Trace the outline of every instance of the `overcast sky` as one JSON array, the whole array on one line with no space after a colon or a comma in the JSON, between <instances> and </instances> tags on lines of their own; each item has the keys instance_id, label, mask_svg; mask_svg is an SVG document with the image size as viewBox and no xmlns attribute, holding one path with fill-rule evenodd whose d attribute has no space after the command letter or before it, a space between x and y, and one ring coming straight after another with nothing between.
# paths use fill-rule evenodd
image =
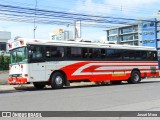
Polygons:
<instances>
[{"instance_id":1,"label":"overcast sky","mask_svg":"<svg viewBox=\"0 0 160 120\"><path fill-rule=\"evenodd\" d=\"M115 17L119 17L132 18L137 19L141 17L151 17L157 13L159 9L160 1L160 0L37 0L37 8L41 9L52 10L62 11L75 13L79 13L95 15L99 15ZM0 30L9 31L10 31L12 35L12 40L16 36L21 36L27 38L33 38L33 30L34 24L32 23L20 23L8 21L0 21ZM64 25L55 25L37 24L36 37L38 39L49 39L49 33L53 32L55 29L60 28L67 30L73 30L73 27L68 27ZM88 27L83 27L82 25L82 37L83 39L102 40L106 39L105 30L104 28ZM25 7L35 8L36 0L0 0L0 4L5 5L9 5Z\"/></svg>"}]
</instances>

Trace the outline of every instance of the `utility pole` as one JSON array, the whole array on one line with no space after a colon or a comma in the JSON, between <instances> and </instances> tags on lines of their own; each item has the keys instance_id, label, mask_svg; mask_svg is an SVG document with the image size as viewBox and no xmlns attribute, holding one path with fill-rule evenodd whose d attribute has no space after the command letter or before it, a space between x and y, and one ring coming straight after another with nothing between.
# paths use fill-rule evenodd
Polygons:
<instances>
[{"instance_id":1,"label":"utility pole","mask_svg":"<svg viewBox=\"0 0 160 120\"><path fill-rule=\"evenodd\" d=\"M76 42L77 35L76 22L75 20L74 25L74 36L76 38L74 38Z\"/></svg>"},{"instance_id":2,"label":"utility pole","mask_svg":"<svg viewBox=\"0 0 160 120\"><path fill-rule=\"evenodd\" d=\"M34 36L33 36L35 40L35 35L37 27L36 24L36 14L37 4L37 0L35 0L36 4L35 5L35 14L34 21L34 25L33 32Z\"/></svg>"}]
</instances>

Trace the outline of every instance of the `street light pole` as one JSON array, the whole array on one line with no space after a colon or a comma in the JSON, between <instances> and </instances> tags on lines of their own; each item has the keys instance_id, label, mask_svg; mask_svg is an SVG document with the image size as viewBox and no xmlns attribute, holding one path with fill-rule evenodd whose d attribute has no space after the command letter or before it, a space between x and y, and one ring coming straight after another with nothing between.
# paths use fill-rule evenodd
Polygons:
<instances>
[{"instance_id":1,"label":"street light pole","mask_svg":"<svg viewBox=\"0 0 160 120\"><path fill-rule=\"evenodd\" d=\"M34 26L33 30L34 38L35 40L35 33L37 28L36 23L36 14L37 4L37 0L35 0L36 4L35 5L35 13L34 22Z\"/></svg>"}]
</instances>

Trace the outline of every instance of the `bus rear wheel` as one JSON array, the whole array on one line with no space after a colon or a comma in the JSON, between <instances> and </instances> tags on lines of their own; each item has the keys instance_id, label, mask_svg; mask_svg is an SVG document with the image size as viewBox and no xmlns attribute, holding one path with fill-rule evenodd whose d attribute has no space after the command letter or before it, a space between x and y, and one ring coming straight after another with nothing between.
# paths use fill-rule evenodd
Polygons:
<instances>
[{"instance_id":1,"label":"bus rear wheel","mask_svg":"<svg viewBox=\"0 0 160 120\"><path fill-rule=\"evenodd\" d=\"M130 79L129 78L128 83L133 84L139 83L141 81L141 77L140 72L135 70L136 71L132 71Z\"/></svg>"},{"instance_id":2,"label":"bus rear wheel","mask_svg":"<svg viewBox=\"0 0 160 120\"><path fill-rule=\"evenodd\" d=\"M58 72L54 73L51 77L51 87L54 89L59 89L63 88L64 83L65 79L64 75L62 73Z\"/></svg>"},{"instance_id":3,"label":"bus rear wheel","mask_svg":"<svg viewBox=\"0 0 160 120\"><path fill-rule=\"evenodd\" d=\"M45 86L45 84L43 84L40 82L33 82L34 87L37 89L43 89Z\"/></svg>"}]
</instances>

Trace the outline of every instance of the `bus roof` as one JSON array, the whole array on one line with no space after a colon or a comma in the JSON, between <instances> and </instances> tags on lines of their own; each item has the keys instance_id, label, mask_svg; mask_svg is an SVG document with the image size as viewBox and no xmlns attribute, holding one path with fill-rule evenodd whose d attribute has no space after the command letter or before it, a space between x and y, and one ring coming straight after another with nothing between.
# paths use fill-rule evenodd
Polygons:
<instances>
[{"instance_id":1,"label":"bus roof","mask_svg":"<svg viewBox=\"0 0 160 120\"><path fill-rule=\"evenodd\" d=\"M118 49L124 49L139 50L150 50L154 51L157 49L154 47L138 46L124 45L112 44L104 43L100 43L86 42L70 41L59 41L47 40L43 40L31 39L19 38L19 39L13 42L12 43L20 41L23 41L24 44L22 46L25 46L30 44L31 46L31 44L34 45L45 45L60 46L65 46L78 47L82 47L97 48L108 48L113 49L111 48ZM16 46L19 47L20 47L20 46Z\"/></svg>"}]
</instances>

